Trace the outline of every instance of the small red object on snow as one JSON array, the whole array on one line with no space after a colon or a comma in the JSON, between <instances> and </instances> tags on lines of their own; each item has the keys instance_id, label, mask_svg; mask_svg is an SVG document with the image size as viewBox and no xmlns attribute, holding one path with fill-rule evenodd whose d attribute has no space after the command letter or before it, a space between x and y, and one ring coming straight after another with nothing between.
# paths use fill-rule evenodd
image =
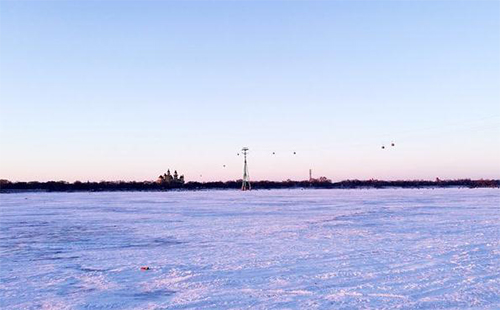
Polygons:
<instances>
[{"instance_id":1,"label":"small red object on snow","mask_svg":"<svg viewBox=\"0 0 500 310\"><path fill-rule=\"evenodd\" d=\"M150 270L151 269L147 266L144 266L140 268L142 271Z\"/></svg>"}]
</instances>

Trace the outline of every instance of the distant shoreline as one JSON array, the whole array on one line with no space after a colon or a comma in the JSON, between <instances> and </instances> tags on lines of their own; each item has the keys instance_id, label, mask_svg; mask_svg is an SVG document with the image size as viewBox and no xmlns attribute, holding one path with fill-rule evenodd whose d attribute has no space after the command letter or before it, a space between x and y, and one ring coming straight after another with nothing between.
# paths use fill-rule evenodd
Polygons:
<instances>
[{"instance_id":1,"label":"distant shoreline","mask_svg":"<svg viewBox=\"0 0 500 310\"><path fill-rule=\"evenodd\" d=\"M41 192L105 192L134 191L138 192L179 191L222 190L237 190L241 188L241 180L222 182L188 182L184 184L174 183L159 183L151 181L137 182L138 181L127 182L123 181L81 182L77 182L71 183L63 181L36 182L10 182L3 179L0 185L0 193ZM338 182L324 181L295 181L289 180L280 182L270 181L255 181L251 183L252 190L289 189L373 189L396 188L411 188L415 189L424 188L500 188L500 180L483 180L460 179L456 180L438 180L434 181L416 180L401 180L395 181L373 180L347 180Z\"/></svg>"}]
</instances>

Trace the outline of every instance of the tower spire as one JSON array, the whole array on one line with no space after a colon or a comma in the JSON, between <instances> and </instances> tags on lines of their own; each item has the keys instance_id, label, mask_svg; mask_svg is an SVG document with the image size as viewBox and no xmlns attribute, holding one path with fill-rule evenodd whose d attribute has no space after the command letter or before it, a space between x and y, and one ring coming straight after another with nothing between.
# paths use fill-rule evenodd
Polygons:
<instances>
[{"instance_id":1,"label":"tower spire","mask_svg":"<svg viewBox=\"0 0 500 310\"><path fill-rule=\"evenodd\" d=\"M248 168L247 161L247 153L249 149L247 147L243 147L242 150L243 156L244 154L244 165L243 174L242 185L241 190L244 191L249 190L251 189L251 185L250 185Z\"/></svg>"}]
</instances>

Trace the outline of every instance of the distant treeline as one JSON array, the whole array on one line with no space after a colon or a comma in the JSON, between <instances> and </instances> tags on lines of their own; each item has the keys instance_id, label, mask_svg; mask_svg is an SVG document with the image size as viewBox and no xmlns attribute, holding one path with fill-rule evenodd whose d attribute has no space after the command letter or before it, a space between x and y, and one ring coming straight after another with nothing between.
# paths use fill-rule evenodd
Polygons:
<instances>
[{"instance_id":1,"label":"distant treeline","mask_svg":"<svg viewBox=\"0 0 500 310\"><path fill-rule=\"evenodd\" d=\"M12 182L5 180L0 180L0 192L35 191L63 192L84 191L154 191L177 190L197 190L220 189L239 189L241 186L241 180L221 182L189 182L182 184L176 183L168 184L151 181L145 181L141 182L133 181L112 181L90 182L81 182L77 181L73 183L62 181L36 182ZM476 180L466 179L429 181L423 180L409 180L387 181L370 179L372 180L347 180L339 182L332 182L328 180L298 181L289 180L280 182L272 181L255 181L251 183L252 189L276 189L299 188L346 189L365 188L416 188L435 187L444 188L455 187L478 188L500 188L500 180Z\"/></svg>"}]
</instances>

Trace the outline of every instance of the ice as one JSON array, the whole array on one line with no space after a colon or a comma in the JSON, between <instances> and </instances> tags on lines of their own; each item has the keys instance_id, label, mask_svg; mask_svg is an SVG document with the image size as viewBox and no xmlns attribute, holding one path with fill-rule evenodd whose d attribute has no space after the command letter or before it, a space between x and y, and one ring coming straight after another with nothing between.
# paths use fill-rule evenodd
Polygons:
<instances>
[{"instance_id":1,"label":"ice","mask_svg":"<svg viewBox=\"0 0 500 310\"><path fill-rule=\"evenodd\" d=\"M303 190L160 192L70 193L21 193L0 195L0 309L13 309L272 309L500 309L500 189L381 189L376 190ZM151 270L141 271L141 266L149 266Z\"/></svg>"}]
</instances>

